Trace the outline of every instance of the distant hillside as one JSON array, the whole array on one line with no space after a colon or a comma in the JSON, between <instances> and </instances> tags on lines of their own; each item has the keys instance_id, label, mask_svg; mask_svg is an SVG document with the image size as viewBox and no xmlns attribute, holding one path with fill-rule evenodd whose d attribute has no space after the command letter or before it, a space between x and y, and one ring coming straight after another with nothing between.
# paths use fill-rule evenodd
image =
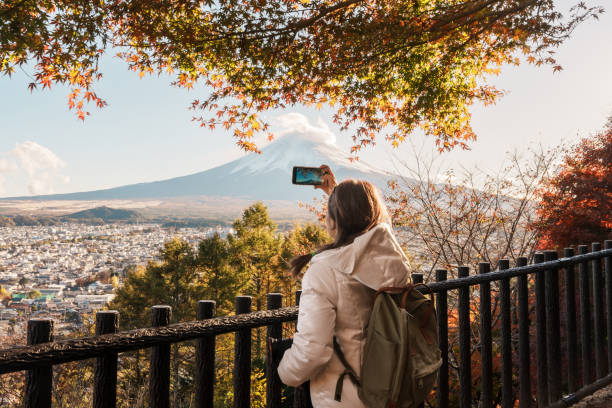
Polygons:
<instances>
[{"instance_id":1,"label":"distant hillside","mask_svg":"<svg viewBox=\"0 0 612 408\"><path fill-rule=\"evenodd\" d=\"M51 216L47 215L42 216L28 215L10 215L0 216L0 227L27 226L49 226L58 225L62 223L78 223L94 225L100 225L108 223L125 223L129 224L138 223L156 223L165 228L196 228L226 226L230 225L229 220L224 220L211 218L191 217L187 217L178 215L170 216L166 215L162 216L148 216L136 211L124 209L117 209L105 206L101 206L64 215Z\"/></svg>"},{"instance_id":2,"label":"distant hillside","mask_svg":"<svg viewBox=\"0 0 612 408\"><path fill-rule=\"evenodd\" d=\"M143 216L137 212L132 210L118 209L102 206L65 215L51 216L12 215L0 216L0 227L19 226L48 226L57 225L66 222L74 222L90 224L100 224L118 222L125 222L130 223L144 220Z\"/></svg>"},{"instance_id":3,"label":"distant hillside","mask_svg":"<svg viewBox=\"0 0 612 408\"><path fill-rule=\"evenodd\" d=\"M66 215L61 217L62 218L70 220L79 220L100 219L105 222L130 221L140 219L143 217L137 212L132 210L120 209L116 209L104 206L94 208L81 211Z\"/></svg>"},{"instance_id":4,"label":"distant hillside","mask_svg":"<svg viewBox=\"0 0 612 408\"><path fill-rule=\"evenodd\" d=\"M0 227L27 226L47 226L58 225L63 221L57 217L53 217L47 216L41 217L25 215L8 215L4 216L0 216Z\"/></svg>"}]
</instances>

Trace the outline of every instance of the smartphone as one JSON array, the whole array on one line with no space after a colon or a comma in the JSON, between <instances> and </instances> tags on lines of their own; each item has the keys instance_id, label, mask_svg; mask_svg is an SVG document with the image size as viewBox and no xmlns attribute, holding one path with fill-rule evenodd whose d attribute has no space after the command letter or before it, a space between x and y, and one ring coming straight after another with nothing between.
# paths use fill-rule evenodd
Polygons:
<instances>
[{"instance_id":1,"label":"smartphone","mask_svg":"<svg viewBox=\"0 0 612 408\"><path fill-rule=\"evenodd\" d=\"M323 183L322 180L323 172L324 170L318 167L310 167L294 166L292 174L292 183L298 185L320 185Z\"/></svg>"}]
</instances>

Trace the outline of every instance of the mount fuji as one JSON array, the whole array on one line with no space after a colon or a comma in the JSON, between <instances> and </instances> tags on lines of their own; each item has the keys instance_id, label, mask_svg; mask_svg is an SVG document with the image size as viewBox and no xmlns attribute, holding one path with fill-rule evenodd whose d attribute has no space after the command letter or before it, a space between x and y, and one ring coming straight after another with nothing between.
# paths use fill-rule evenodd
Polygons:
<instances>
[{"instance_id":1,"label":"mount fuji","mask_svg":"<svg viewBox=\"0 0 612 408\"><path fill-rule=\"evenodd\" d=\"M303 132L293 132L279 137L261 150L261 154L252 153L241 158L208 170L185 176L159 181L135 184L101 190L73 193L13 198L9 199L44 200L86 200L173 199L192 196L209 196L259 200L310 201L316 196L321 196L321 190L315 190L310 186L296 186L291 183L292 167L296 165L317 167L323 164L329 165L339 181L350 178L368 180L382 190L386 188L387 182L397 176L378 169L360 160L351 160L351 155L337 147L332 141L314 138Z\"/></svg>"}]
</instances>

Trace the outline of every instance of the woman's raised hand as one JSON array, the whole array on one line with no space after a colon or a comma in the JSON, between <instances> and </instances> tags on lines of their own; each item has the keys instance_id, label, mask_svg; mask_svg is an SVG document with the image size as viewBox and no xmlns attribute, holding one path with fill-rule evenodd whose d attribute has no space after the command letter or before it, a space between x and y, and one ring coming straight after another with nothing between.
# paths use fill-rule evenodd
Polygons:
<instances>
[{"instance_id":1,"label":"woman's raised hand","mask_svg":"<svg viewBox=\"0 0 612 408\"><path fill-rule=\"evenodd\" d=\"M329 195L330 195L333 190L337 184L335 177L329 166L325 165L321 165L320 168L323 170L322 183L321 185L315 185L314 187L315 189L319 188Z\"/></svg>"}]
</instances>

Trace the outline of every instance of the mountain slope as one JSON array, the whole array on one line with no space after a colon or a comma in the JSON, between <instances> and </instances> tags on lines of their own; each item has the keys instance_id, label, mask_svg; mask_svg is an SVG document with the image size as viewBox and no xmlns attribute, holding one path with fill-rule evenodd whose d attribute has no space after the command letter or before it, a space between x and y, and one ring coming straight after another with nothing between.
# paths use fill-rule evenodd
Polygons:
<instances>
[{"instance_id":1,"label":"mountain slope","mask_svg":"<svg viewBox=\"0 0 612 408\"><path fill-rule=\"evenodd\" d=\"M298 134L283 136L262 149L262 154L249 154L244 157L214 168L190 175L159 181L129 185L108 189L84 192L19 198L42 200L89 200L167 198L191 196L211 196L234 197L262 200L310 200L321 193L310 186L296 186L291 184L291 173L293 165L308 166L318 166L326 163L332 168L338 180L350 178L366 179L383 190L392 175L360 161L351 161L350 155L332 144L314 141Z\"/></svg>"}]
</instances>

